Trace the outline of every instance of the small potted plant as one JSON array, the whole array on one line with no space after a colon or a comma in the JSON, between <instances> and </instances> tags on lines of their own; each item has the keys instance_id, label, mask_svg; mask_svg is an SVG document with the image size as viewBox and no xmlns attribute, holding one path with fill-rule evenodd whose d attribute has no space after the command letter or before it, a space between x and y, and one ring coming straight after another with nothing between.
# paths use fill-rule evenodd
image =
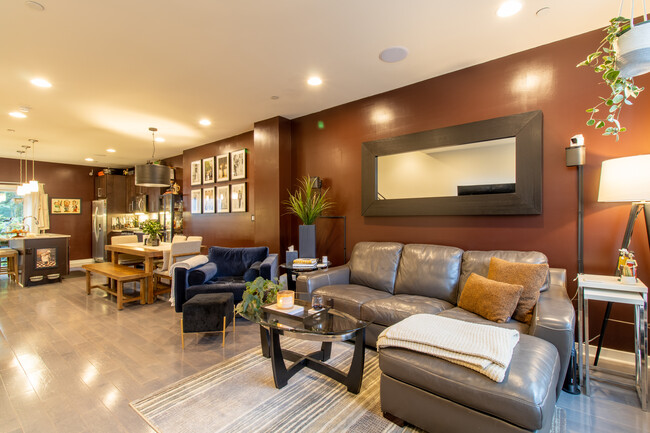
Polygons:
<instances>
[{"instance_id":1,"label":"small potted plant","mask_svg":"<svg viewBox=\"0 0 650 433\"><path fill-rule=\"evenodd\" d=\"M148 245L153 246L159 246L159 238L163 231L163 227L159 221L155 219L149 219L141 223L140 227L145 234L149 235L147 242Z\"/></svg>"},{"instance_id":2,"label":"small potted plant","mask_svg":"<svg viewBox=\"0 0 650 433\"><path fill-rule=\"evenodd\" d=\"M603 135L612 135L619 139L619 134L627 129L620 124L619 117L623 105L632 105L632 100L638 97L643 88L635 85L632 77L648 71L648 62L646 50L640 49L636 41L639 37L647 43L649 26L636 25L632 27L630 18L617 17L610 20L610 25L603 30L607 33L597 50L588 55L586 59L576 66L591 66L596 73L601 75L610 92L609 96L600 98L601 102L585 111L591 115L586 125L593 126L597 129L605 128ZM602 110L607 114L603 115L597 115Z\"/></svg>"},{"instance_id":3,"label":"small potted plant","mask_svg":"<svg viewBox=\"0 0 650 433\"><path fill-rule=\"evenodd\" d=\"M289 199L283 202L287 207L288 213L294 214L304 223L299 228L299 251L300 257L305 257L316 258L316 249L315 220L327 210L331 208L334 204L325 196L329 190L328 188L321 192L315 185L317 178L312 178L308 175L299 180L299 189L294 193L289 192Z\"/></svg>"},{"instance_id":4,"label":"small potted plant","mask_svg":"<svg viewBox=\"0 0 650 433\"><path fill-rule=\"evenodd\" d=\"M246 283L246 288L243 294L241 302L235 307L235 312L243 317L251 319L258 319L263 305L271 304L277 302L277 292L282 289L282 285L270 280L267 280L262 277L257 277L254 281Z\"/></svg>"}]
</instances>

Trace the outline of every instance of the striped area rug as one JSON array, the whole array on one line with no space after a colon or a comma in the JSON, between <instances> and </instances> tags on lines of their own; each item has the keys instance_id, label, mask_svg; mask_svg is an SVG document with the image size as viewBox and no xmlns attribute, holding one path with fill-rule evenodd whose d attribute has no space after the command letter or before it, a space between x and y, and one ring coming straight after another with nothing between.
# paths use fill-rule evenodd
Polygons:
<instances>
[{"instance_id":1,"label":"striped area rug","mask_svg":"<svg viewBox=\"0 0 650 433\"><path fill-rule=\"evenodd\" d=\"M367 348L362 391L356 395L348 392L345 386L309 369L304 369L291 378L286 386L279 390L275 388L269 359L262 357L260 349L252 349L132 403L132 407L159 433L268 432L387 432L417 432L421 430L408 426L401 428L383 418L380 411L378 354ZM331 358L328 363L347 372L354 346L344 343L334 343ZM289 339L282 341L283 347L302 353L308 353L319 348L319 343ZM553 428L558 433L564 429Z\"/></svg>"}]
</instances>

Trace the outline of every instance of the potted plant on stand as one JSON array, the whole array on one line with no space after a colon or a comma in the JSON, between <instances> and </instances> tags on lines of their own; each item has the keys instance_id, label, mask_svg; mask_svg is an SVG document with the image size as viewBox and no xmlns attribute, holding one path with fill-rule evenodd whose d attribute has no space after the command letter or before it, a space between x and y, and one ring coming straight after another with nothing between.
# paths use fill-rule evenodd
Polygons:
<instances>
[{"instance_id":1,"label":"potted plant on stand","mask_svg":"<svg viewBox=\"0 0 650 433\"><path fill-rule=\"evenodd\" d=\"M298 252L300 258L316 258L316 247L315 220L327 210L331 208L333 204L326 196L329 189L322 191L314 185L317 178L312 178L308 175L299 180L299 189L294 193L289 192L289 199L283 203L287 206L288 213L296 215L303 222L299 229L299 247Z\"/></svg>"},{"instance_id":2,"label":"potted plant on stand","mask_svg":"<svg viewBox=\"0 0 650 433\"><path fill-rule=\"evenodd\" d=\"M149 219L141 223L140 227L144 233L148 235L147 244L151 246L159 246L159 238L163 231L163 227L159 221L155 219Z\"/></svg>"},{"instance_id":3,"label":"potted plant on stand","mask_svg":"<svg viewBox=\"0 0 650 433\"><path fill-rule=\"evenodd\" d=\"M600 97L601 102L595 106L585 110L591 115L586 125L593 126L597 129L605 128L603 135L612 135L619 139L619 134L627 129L620 124L619 117L623 105L632 105L632 99L636 98L644 89L635 85L633 77L646 73L650 71L650 26L647 21L634 25L633 20L619 16L610 20L610 25L603 30L607 33L597 50L593 53L589 54L586 59L576 66L591 66L595 72L601 75L610 92L609 97ZM606 113L604 116L596 114L602 110Z\"/></svg>"}]
</instances>

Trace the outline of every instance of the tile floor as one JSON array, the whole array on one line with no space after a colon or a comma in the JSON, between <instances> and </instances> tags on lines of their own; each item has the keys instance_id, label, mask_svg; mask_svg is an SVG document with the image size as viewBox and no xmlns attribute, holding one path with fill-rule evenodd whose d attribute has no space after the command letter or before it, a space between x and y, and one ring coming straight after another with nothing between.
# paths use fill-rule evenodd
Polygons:
<instances>
[{"instance_id":1,"label":"tile floor","mask_svg":"<svg viewBox=\"0 0 650 433\"><path fill-rule=\"evenodd\" d=\"M0 276L0 433L37 432L154 432L130 407L129 402L259 344L258 328L243 319L238 319L236 336L228 332L225 349L220 347L221 335L188 336L185 349L181 350L179 317L166 302L159 301L152 305L128 305L118 313L115 302L96 289L86 297L83 277L69 278L60 283L23 289ZM650 414L640 411L638 401L632 391L612 386L594 385L592 398L563 393L558 403L566 411L568 432L650 432Z\"/></svg>"}]
</instances>

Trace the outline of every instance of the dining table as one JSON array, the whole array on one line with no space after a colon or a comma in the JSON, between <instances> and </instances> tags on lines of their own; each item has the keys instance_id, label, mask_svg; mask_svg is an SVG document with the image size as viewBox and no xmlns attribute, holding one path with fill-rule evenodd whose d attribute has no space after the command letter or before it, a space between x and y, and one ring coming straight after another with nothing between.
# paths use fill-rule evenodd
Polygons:
<instances>
[{"instance_id":1,"label":"dining table","mask_svg":"<svg viewBox=\"0 0 650 433\"><path fill-rule=\"evenodd\" d=\"M170 251L171 247L171 243L167 242L162 242L157 246L149 246L139 242L137 243L128 243L112 245L106 245L105 250L111 253L111 262L119 264L119 254L127 254L144 258L145 273L147 274L146 281L147 299L147 303L153 303L154 299L153 295L154 291L153 282L154 260L163 258L165 251Z\"/></svg>"}]
</instances>

